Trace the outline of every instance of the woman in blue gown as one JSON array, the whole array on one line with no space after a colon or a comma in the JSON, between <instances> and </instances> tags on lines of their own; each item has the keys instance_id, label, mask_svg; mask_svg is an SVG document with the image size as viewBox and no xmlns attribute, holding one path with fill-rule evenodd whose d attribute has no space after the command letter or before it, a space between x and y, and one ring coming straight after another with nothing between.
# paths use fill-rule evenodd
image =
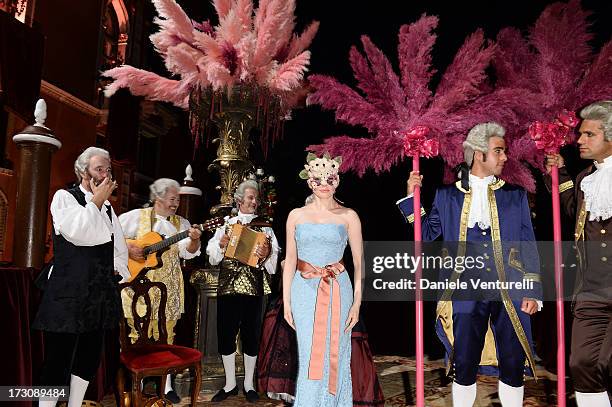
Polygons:
<instances>
[{"instance_id":1,"label":"woman in blue gown","mask_svg":"<svg viewBox=\"0 0 612 407\"><path fill-rule=\"evenodd\" d=\"M299 357L296 395L294 406L353 406L350 363L351 353L351 330L358 320L361 297L361 271L362 241L360 220L355 211L341 206L333 197L339 183L338 170L341 163L341 157L332 159L327 155L321 158L309 153L305 169L300 174L307 182L313 193L312 203L294 210L288 215L286 255L283 271L283 296L285 320L296 330ZM354 289L341 261L347 242L351 248L354 267Z\"/></svg>"}]
</instances>

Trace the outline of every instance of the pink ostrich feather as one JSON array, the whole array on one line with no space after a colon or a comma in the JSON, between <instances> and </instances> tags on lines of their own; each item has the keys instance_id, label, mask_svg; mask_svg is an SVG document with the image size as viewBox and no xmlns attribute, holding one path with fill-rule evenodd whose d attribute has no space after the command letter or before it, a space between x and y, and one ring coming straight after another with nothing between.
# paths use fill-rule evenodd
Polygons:
<instances>
[{"instance_id":1,"label":"pink ostrich feather","mask_svg":"<svg viewBox=\"0 0 612 407\"><path fill-rule=\"evenodd\" d=\"M370 64L373 82L372 83L378 85L381 94L386 96L383 104L379 99L380 107L384 109L389 109L396 122L403 119L407 120L404 99L404 93L401 87L399 78L394 71L390 62L383 52L375 46L367 36L362 36L361 39L364 49Z\"/></svg>"},{"instance_id":2,"label":"pink ostrich feather","mask_svg":"<svg viewBox=\"0 0 612 407\"><path fill-rule=\"evenodd\" d=\"M169 47L174 46L181 42L193 43L193 24L181 7L173 0L152 0L153 3L157 10L159 17L154 18L154 22L160 26L161 30L157 33L151 35L150 38L159 53L165 55Z\"/></svg>"},{"instance_id":3,"label":"pink ostrich feather","mask_svg":"<svg viewBox=\"0 0 612 407\"><path fill-rule=\"evenodd\" d=\"M547 122L554 121L557 115L565 109L574 111L597 100L612 98L612 46L609 41L597 53L589 43L592 37L588 20L590 13L581 9L579 0L573 0L567 3L554 3L544 10L524 39L517 29L503 29L498 36L498 47L494 66L497 79L497 92L506 91L523 91L523 97L512 102L515 119L512 123L511 142L513 154L537 169L544 171L543 160L544 151L537 150L535 143L530 139L527 129L534 121Z\"/></svg>"},{"instance_id":4,"label":"pink ostrich feather","mask_svg":"<svg viewBox=\"0 0 612 407\"><path fill-rule=\"evenodd\" d=\"M591 65L586 71L582 80L576 91L575 106L580 107L597 100L612 99L612 45L612 41L608 41L601 49L599 53Z\"/></svg>"},{"instance_id":5,"label":"pink ostrich feather","mask_svg":"<svg viewBox=\"0 0 612 407\"><path fill-rule=\"evenodd\" d=\"M224 40L230 43L238 43L242 37L245 33L246 29L247 28L243 26L242 22L237 14L236 9L231 9L227 15L221 19L216 31L216 39L220 40Z\"/></svg>"},{"instance_id":6,"label":"pink ostrich feather","mask_svg":"<svg viewBox=\"0 0 612 407\"><path fill-rule=\"evenodd\" d=\"M269 82L269 86L280 91L289 91L292 89L297 87L302 80L310 59L310 51L305 51L294 58L281 65L276 73Z\"/></svg>"},{"instance_id":7,"label":"pink ostrich feather","mask_svg":"<svg viewBox=\"0 0 612 407\"><path fill-rule=\"evenodd\" d=\"M236 44L240 42L240 40L252 30L252 19L253 5L251 0L238 0L225 16L221 19L216 31L217 36L232 44Z\"/></svg>"},{"instance_id":8,"label":"pink ostrich feather","mask_svg":"<svg viewBox=\"0 0 612 407\"><path fill-rule=\"evenodd\" d=\"M229 12L232 7L233 0L213 0L213 5L216 11L219 18L219 19L223 19Z\"/></svg>"},{"instance_id":9,"label":"pink ostrich feather","mask_svg":"<svg viewBox=\"0 0 612 407\"><path fill-rule=\"evenodd\" d=\"M308 101L320 104L323 109L334 110L337 120L348 124L365 127L370 135L364 138L334 137L326 139L323 144L308 146L309 150L320 152L329 151L334 155L343 155L343 170L355 170L361 177L369 167L377 173L388 170L395 164L405 157L404 141L400 133L421 126L428 127L430 136L440 140L440 154L447 163L458 164L461 160L461 144L468 130L480 121L483 116L480 111L472 111L467 107L476 99L490 93L490 87L486 86L486 70L494 53L494 46L488 44L480 30L468 37L457 53L453 62L445 72L435 95L429 89L429 83L434 72L431 63L431 52L436 36L433 32L438 22L438 18L423 15L417 22L400 27L398 46L401 80L395 72L388 59L366 36L361 37L365 56L353 47L350 52L349 57L358 88L365 96L330 77L315 74L308 79L315 89Z\"/></svg>"},{"instance_id":10,"label":"pink ostrich feather","mask_svg":"<svg viewBox=\"0 0 612 407\"><path fill-rule=\"evenodd\" d=\"M317 90L308 97L309 104L320 104L323 109L330 110L335 110L335 114L336 120L352 125L360 126L364 127L373 133L377 133L384 125L381 120L380 110L354 90L348 86L340 83L335 79L331 77L322 75L310 75L309 80L310 84ZM351 167L346 166L347 169Z\"/></svg>"},{"instance_id":11,"label":"pink ostrich feather","mask_svg":"<svg viewBox=\"0 0 612 407\"><path fill-rule=\"evenodd\" d=\"M280 98L304 85L303 79L310 61L310 53L304 53L318 29L318 21L309 25L300 36L292 35L295 24L295 0L261 0L256 11L253 7L253 0L213 0L219 19L219 24L213 28L208 22L198 23L192 22L175 0L153 0L159 15L155 20L161 29L151 36L151 40L164 59L167 68L172 74L184 76L195 87L211 87L216 91L233 86L238 83L254 86L267 87L272 84L270 91Z\"/></svg>"},{"instance_id":12,"label":"pink ostrich feather","mask_svg":"<svg viewBox=\"0 0 612 407\"><path fill-rule=\"evenodd\" d=\"M186 109L188 105L188 97L191 89L188 83L165 78L150 72L138 69L128 66L122 66L104 72L103 75L114 79L114 81L105 88L105 96L109 97L115 93L119 88L127 88L134 96L142 96L154 101L162 101L169 102L180 108Z\"/></svg>"},{"instance_id":13,"label":"pink ostrich feather","mask_svg":"<svg viewBox=\"0 0 612 407\"><path fill-rule=\"evenodd\" d=\"M431 51L436 40L436 36L433 32L437 26L439 19L435 16L424 16L414 24L410 25L403 25L400 29L398 51L401 76L401 82L404 89L407 102L407 108L411 115L422 110L425 105L429 102L432 94L428 86L429 82L436 71L431 66Z\"/></svg>"},{"instance_id":14,"label":"pink ostrich feather","mask_svg":"<svg viewBox=\"0 0 612 407\"><path fill-rule=\"evenodd\" d=\"M579 0L573 0L566 4L556 2L546 8L536 22L529 35L531 44L535 47L539 55L536 61L536 77L540 86L540 91L551 101L563 98L567 91L571 91L574 82L581 74L588 65L592 57L592 49L588 43L593 37L588 31L588 25L586 21L590 14L581 9Z\"/></svg>"},{"instance_id":15,"label":"pink ostrich feather","mask_svg":"<svg viewBox=\"0 0 612 407\"><path fill-rule=\"evenodd\" d=\"M431 106L444 111L448 110L452 110L463 105L482 93L480 86L487 77L485 70L490 63L496 49L493 45L487 46L482 30L479 30L467 38L463 45L455 56L453 61L444 74L436 90L436 99Z\"/></svg>"},{"instance_id":16,"label":"pink ostrich feather","mask_svg":"<svg viewBox=\"0 0 612 407\"><path fill-rule=\"evenodd\" d=\"M257 44L253 60L254 65L257 67L267 66L277 53L281 47L287 43L294 26L293 18L295 7L295 0L271 0L265 9L265 15L260 19L259 13L263 12L261 6L258 12L255 21L255 27L257 38Z\"/></svg>"},{"instance_id":17,"label":"pink ostrich feather","mask_svg":"<svg viewBox=\"0 0 612 407\"><path fill-rule=\"evenodd\" d=\"M165 61L165 65L169 72L173 74L190 76L199 74L199 70L196 59L203 55L186 44L179 44L168 49Z\"/></svg>"},{"instance_id":18,"label":"pink ostrich feather","mask_svg":"<svg viewBox=\"0 0 612 407\"><path fill-rule=\"evenodd\" d=\"M253 0L237 0L235 6L236 14L243 27L242 30L244 35L253 30Z\"/></svg>"},{"instance_id":19,"label":"pink ostrich feather","mask_svg":"<svg viewBox=\"0 0 612 407\"><path fill-rule=\"evenodd\" d=\"M309 47L318 31L320 24L318 21L313 21L302 33L301 35L294 35L289 47L287 58L291 59L295 57L301 53Z\"/></svg>"},{"instance_id":20,"label":"pink ostrich feather","mask_svg":"<svg viewBox=\"0 0 612 407\"><path fill-rule=\"evenodd\" d=\"M268 96L257 99L259 104L280 103L280 109L265 109L266 120L261 121L270 124L261 139L265 141L269 131L280 134L278 124L299 101L303 100L308 87L303 83L310 61L310 51L306 50L317 31L318 21L309 25L300 36L294 35L295 21L295 0L260 0L258 9L254 10L253 0L212 0L220 22L213 27L208 20L201 23L192 21L175 0L152 0L159 14L155 21L159 26L159 31L150 37L157 51L162 57L169 72L173 75L180 76L180 80L167 79L149 72L126 66L103 73L115 80L105 88L107 95L111 95L120 87L128 88L135 94L154 100L168 101L189 110L188 99L190 92L196 89L217 92L230 90L234 86L239 85L248 88L261 88L257 91ZM192 132L201 132L205 123L192 124ZM206 91L197 95L207 95Z\"/></svg>"}]
</instances>

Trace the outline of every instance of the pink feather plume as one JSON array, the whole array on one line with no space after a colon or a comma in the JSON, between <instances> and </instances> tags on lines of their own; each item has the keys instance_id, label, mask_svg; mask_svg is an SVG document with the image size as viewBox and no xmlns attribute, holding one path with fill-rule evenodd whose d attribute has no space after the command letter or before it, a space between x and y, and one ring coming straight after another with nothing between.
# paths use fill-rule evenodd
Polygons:
<instances>
[{"instance_id":1,"label":"pink feather plume","mask_svg":"<svg viewBox=\"0 0 612 407\"><path fill-rule=\"evenodd\" d=\"M299 86L307 69L310 59L310 51L305 51L297 56L281 65L270 81L269 86L280 91L289 91Z\"/></svg>"},{"instance_id":2,"label":"pink feather plume","mask_svg":"<svg viewBox=\"0 0 612 407\"><path fill-rule=\"evenodd\" d=\"M185 109L188 107L188 98L190 90L190 85L185 82L168 79L153 73L128 66L123 66L108 70L102 73L103 76L111 77L115 80L105 88L105 96L110 97L120 88L127 88L134 96L143 96L149 100L158 101L163 101L171 103L178 107Z\"/></svg>"}]
</instances>

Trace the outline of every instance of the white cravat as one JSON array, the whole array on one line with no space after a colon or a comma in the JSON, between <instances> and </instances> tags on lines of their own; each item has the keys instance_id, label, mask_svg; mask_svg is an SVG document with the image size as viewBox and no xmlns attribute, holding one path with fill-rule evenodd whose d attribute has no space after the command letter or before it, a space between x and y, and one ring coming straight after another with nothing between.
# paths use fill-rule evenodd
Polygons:
<instances>
[{"instance_id":1,"label":"white cravat","mask_svg":"<svg viewBox=\"0 0 612 407\"><path fill-rule=\"evenodd\" d=\"M482 230L489 228L491 224L488 197L488 186L495 181L495 177L493 175L482 178L475 176L470 173L469 178L470 189L472 196L468 221L468 228L472 228L477 224Z\"/></svg>"},{"instance_id":2,"label":"white cravat","mask_svg":"<svg viewBox=\"0 0 612 407\"><path fill-rule=\"evenodd\" d=\"M595 172L583 178L581 184L581 188L584 193L586 209L589 213L589 221L597 220L598 221L605 220L612 217L612 156L607 156L602 163L594 162L595 167L597 168Z\"/></svg>"},{"instance_id":3,"label":"white cravat","mask_svg":"<svg viewBox=\"0 0 612 407\"><path fill-rule=\"evenodd\" d=\"M240 211L238 211L238 213L236 217L236 221L238 221L243 224L249 223L258 215L254 214L247 214L243 213Z\"/></svg>"}]
</instances>

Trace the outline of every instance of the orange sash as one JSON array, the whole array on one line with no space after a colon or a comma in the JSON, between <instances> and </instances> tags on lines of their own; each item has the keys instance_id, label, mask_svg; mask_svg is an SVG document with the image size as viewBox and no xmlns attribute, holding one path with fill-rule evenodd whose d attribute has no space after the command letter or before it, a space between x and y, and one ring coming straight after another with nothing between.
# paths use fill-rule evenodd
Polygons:
<instances>
[{"instance_id":1,"label":"orange sash","mask_svg":"<svg viewBox=\"0 0 612 407\"><path fill-rule=\"evenodd\" d=\"M330 355L329 380L328 388L331 394L335 395L337 386L340 330L340 312L341 308L340 289L336 276L345 271L342 261L331 264L324 267L318 267L298 259L297 269L305 279L321 277L317 293L317 297L308 377L311 380L321 380L323 375L325 349L329 307L331 301L332 309L331 314Z\"/></svg>"}]
</instances>

